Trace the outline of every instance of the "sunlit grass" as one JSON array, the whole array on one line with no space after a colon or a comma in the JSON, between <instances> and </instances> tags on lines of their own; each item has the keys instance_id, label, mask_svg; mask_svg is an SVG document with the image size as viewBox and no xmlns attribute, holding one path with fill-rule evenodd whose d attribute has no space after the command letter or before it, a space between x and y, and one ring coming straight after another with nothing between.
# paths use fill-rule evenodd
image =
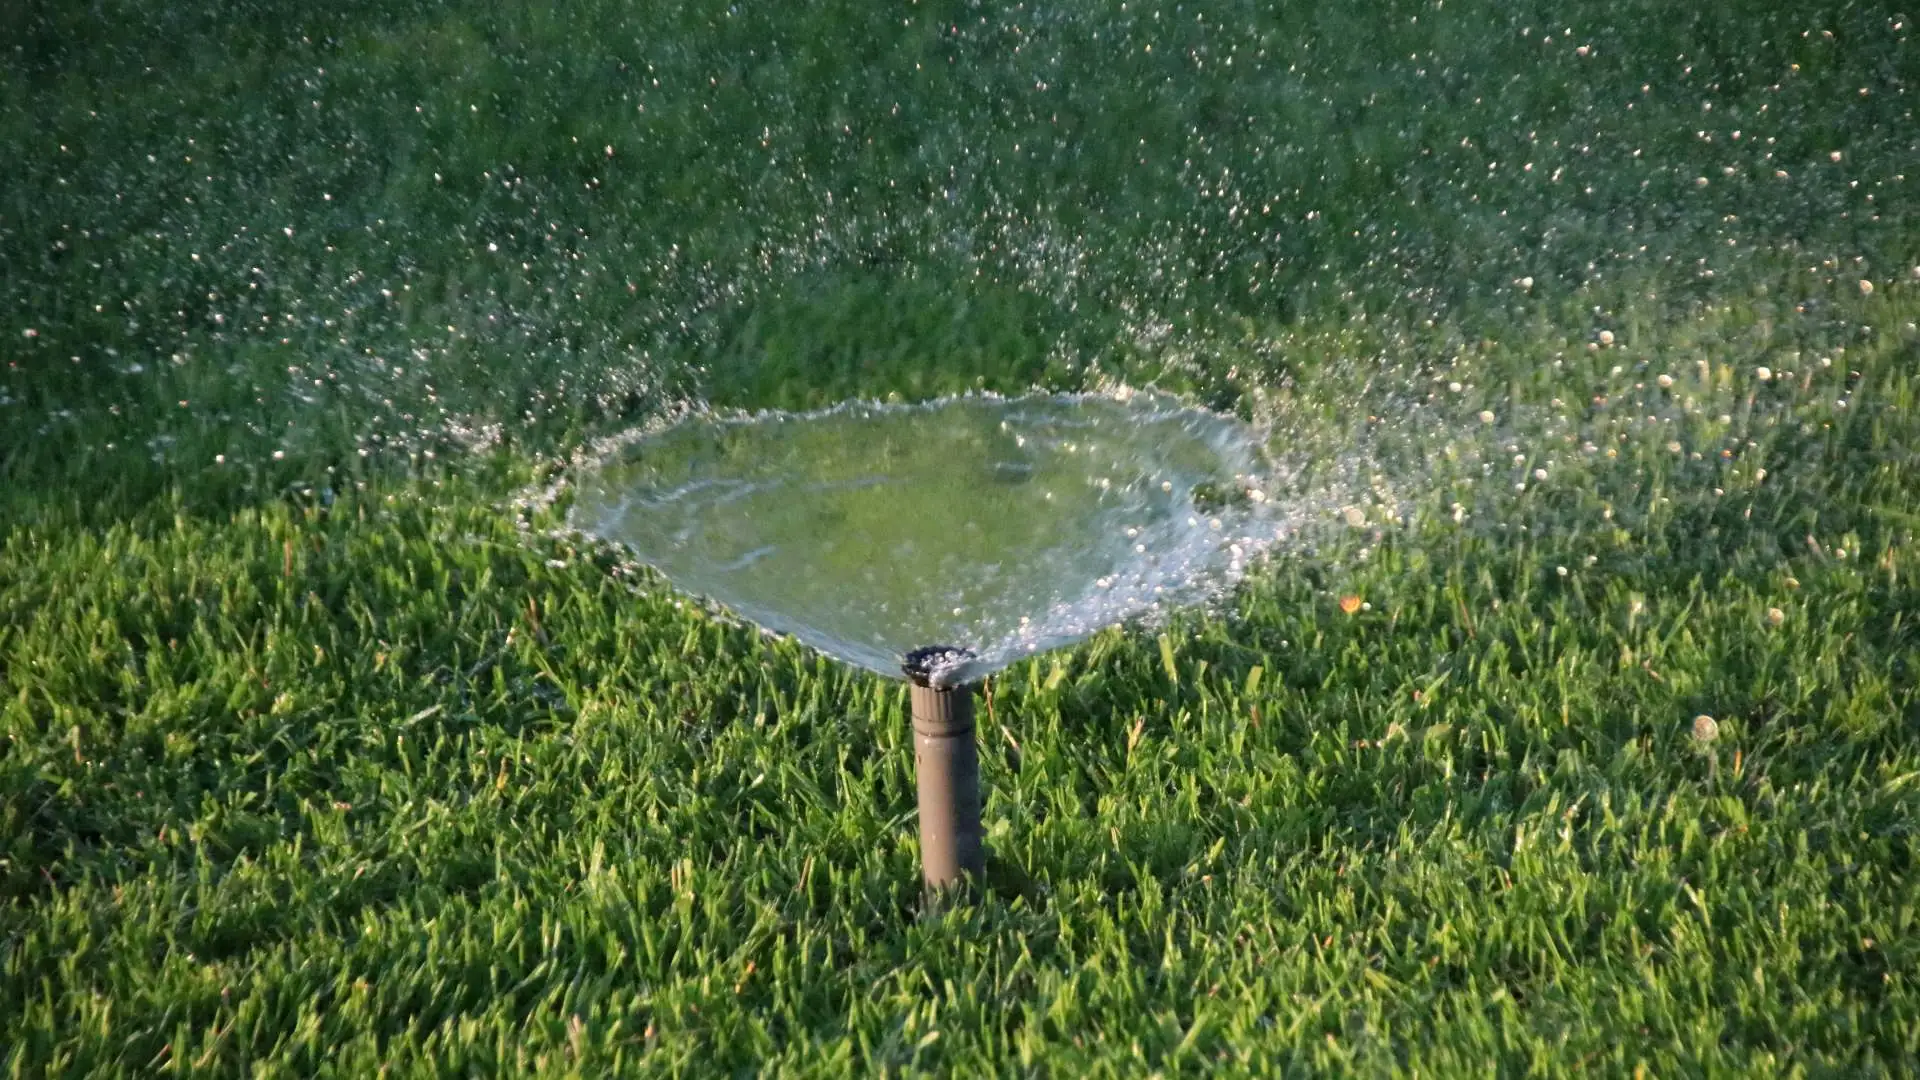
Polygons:
<instances>
[{"instance_id":1,"label":"sunlit grass","mask_svg":"<svg viewBox=\"0 0 1920 1080\"><path fill-rule=\"evenodd\" d=\"M0 1058L14 1073L731 1071L1200 1072L1891 1072L1920 1067L1915 537L1920 282L1910 24L1878 10L1456 3L1058 8L346 4L310 9L28 4L0 14L0 606ZM1268 425L1277 461L1350 494L1214 611L1113 631L1004 671L980 705L992 886L978 908L921 916L903 692L707 613L528 503L590 442L693 401L725 410L1150 383Z\"/></svg>"}]
</instances>

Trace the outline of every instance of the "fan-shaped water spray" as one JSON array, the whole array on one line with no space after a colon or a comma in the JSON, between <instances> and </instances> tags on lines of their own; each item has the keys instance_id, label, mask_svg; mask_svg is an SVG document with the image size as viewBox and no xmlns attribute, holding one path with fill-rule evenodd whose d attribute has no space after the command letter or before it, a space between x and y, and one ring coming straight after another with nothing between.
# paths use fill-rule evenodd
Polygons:
<instances>
[{"instance_id":1,"label":"fan-shaped water spray","mask_svg":"<svg viewBox=\"0 0 1920 1080\"><path fill-rule=\"evenodd\" d=\"M749 419L693 420L624 445L584 477L571 516L577 529L626 545L681 588L717 599L753 621L857 666L896 675L902 656L920 645L945 644L968 650L930 673L936 684L971 680L1029 653L1068 644L1115 622L1205 598L1234 580L1277 531L1264 488L1260 438L1243 423L1157 394L947 398L917 405L852 404L811 414L767 414Z\"/></svg>"}]
</instances>

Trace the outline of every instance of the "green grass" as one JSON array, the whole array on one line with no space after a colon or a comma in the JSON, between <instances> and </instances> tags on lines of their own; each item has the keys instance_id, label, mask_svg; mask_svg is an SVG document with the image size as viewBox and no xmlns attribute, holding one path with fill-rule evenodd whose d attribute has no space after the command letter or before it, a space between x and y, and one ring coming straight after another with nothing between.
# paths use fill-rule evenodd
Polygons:
<instances>
[{"instance_id":1,"label":"green grass","mask_svg":"<svg viewBox=\"0 0 1920 1080\"><path fill-rule=\"evenodd\" d=\"M1920 163L1911 18L1857 6L1476 3L1086 6L360 3L9 5L0 19L0 981L0 1059L11 1075L726 1072L1301 1073L1907 1074L1920 1067L1920 709L1914 532L1920 523ZM704 613L524 495L567 475L578 449L691 402L737 408L1147 383L1272 425L1276 457L1366 516L1357 529L1333 508L1214 610L1103 634L997 676L981 712L992 886L976 908L921 912L904 691Z\"/></svg>"}]
</instances>

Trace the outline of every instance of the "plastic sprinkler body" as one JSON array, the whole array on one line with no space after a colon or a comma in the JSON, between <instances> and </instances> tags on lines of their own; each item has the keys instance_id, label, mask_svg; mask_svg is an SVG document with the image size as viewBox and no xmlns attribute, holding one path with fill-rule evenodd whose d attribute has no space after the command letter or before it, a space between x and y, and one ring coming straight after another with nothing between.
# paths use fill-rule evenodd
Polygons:
<instances>
[{"instance_id":1,"label":"plastic sprinkler body","mask_svg":"<svg viewBox=\"0 0 1920 1080\"><path fill-rule=\"evenodd\" d=\"M935 646L916 650L908 655L902 669L909 679L917 777L920 838L924 882L930 892L942 892L971 881L979 882L985 869L972 684L950 684L941 676L960 671L972 655L964 650Z\"/></svg>"}]
</instances>

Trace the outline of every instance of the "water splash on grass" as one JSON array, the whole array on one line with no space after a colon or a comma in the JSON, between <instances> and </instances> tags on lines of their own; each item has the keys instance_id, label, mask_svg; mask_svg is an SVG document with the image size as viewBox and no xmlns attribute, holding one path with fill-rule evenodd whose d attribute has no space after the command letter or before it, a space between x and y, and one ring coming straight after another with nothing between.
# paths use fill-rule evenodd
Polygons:
<instances>
[{"instance_id":1,"label":"water splash on grass","mask_svg":"<svg viewBox=\"0 0 1920 1080\"><path fill-rule=\"evenodd\" d=\"M743 616L849 663L891 676L907 651L934 643L971 649L972 659L936 674L950 681L978 678L1030 653L1067 645L1112 624L1205 600L1231 585L1302 509L1269 496L1270 474L1259 433L1241 422L1156 394L963 396L910 405L855 403L806 414L770 413L732 420L694 419L634 440L592 467L578 485L570 524L586 533L625 545L679 587L718 600Z\"/></svg>"}]
</instances>

